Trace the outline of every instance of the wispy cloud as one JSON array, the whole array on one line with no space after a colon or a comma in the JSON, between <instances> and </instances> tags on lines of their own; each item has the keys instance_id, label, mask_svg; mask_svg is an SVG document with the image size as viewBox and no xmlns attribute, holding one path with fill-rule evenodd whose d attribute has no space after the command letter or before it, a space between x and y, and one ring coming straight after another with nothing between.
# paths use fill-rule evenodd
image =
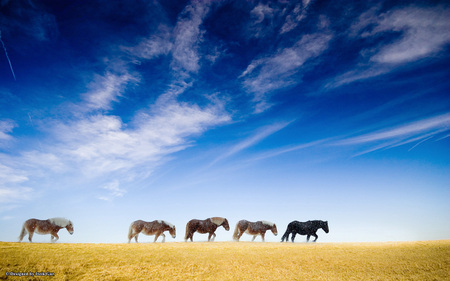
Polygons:
<instances>
[{"instance_id":1,"label":"wispy cloud","mask_svg":"<svg viewBox=\"0 0 450 281\"><path fill-rule=\"evenodd\" d=\"M289 86L298 82L298 80L292 78L308 60L319 56L323 51L327 49L328 44L332 37L330 33L317 33L313 34L305 35L291 47L278 50L275 54L270 55L266 57L254 60L240 76L243 80L244 87L250 92L254 93L254 100L256 103L255 113L262 112L271 106L268 103L266 93Z\"/></svg>"},{"instance_id":2,"label":"wispy cloud","mask_svg":"<svg viewBox=\"0 0 450 281\"><path fill-rule=\"evenodd\" d=\"M1 29L0 31L0 41L3 47L5 54L6 57L8 61L12 74L14 78L15 81L16 79L16 78L11 62L9 57L7 51L6 47L2 39L1 34Z\"/></svg>"},{"instance_id":3,"label":"wispy cloud","mask_svg":"<svg viewBox=\"0 0 450 281\"><path fill-rule=\"evenodd\" d=\"M286 19L280 31L281 34L286 33L290 31L295 29L300 23L301 21L305 19L307 15L307 11L312 1L308 0L303 0L302 3L298 3L294 8L291 13L289 13L286 17Z\"/></svg>"},{"instance_id":4,"label":"wispy cloud","mask_svg":"<svg viewBox=\"0 0 450 281\"><path fill-rule=\"evenodd\" d=\"M89 112L79 112L69 121L61 120L48 122L46 130L48 134L42 141L42 146L37 150L24 151L15 156L1 155L3 165L0 166L0 193L2 202L15 202L21 192L24 200L34 194L31 189L22 185L26 183L30 184L37 178L41 179L50 175L54 178L62 179L66 188L73 188L71 178L77 181L94 182L100 185L104 182L104 189L110 192L99 199L106 200L113 200L128 191L126 187L131 182L149 177L157 167L161 166L172 158L172 154L193 145L193 137L198 136L210 128L230 121L230 117L224 110L224 106L218 100L207 106L201 107L195 104L179 102L175 99L168 99L163 102L159 102L139 112L129 124L125 124L120 117L112 115L96 114Z\"/></svg>"},{"instance_id":5,"label":"wispy cloud","mask_svg":"<svg viewBox=\"0 0 450 281\"><path fill-rule=\"evenodd\" d=\"M249 159L248 161L258 161L263 160L269 158L276 157L280 155L300 150L307 149L321 145L329 143L329 141L332 139L330 138L326 139L323 139L310 142L296 145L292 146L279 148L267 151L265 151L254 157Z\"/></svg>"},{"instance_id":6,"label":"wispy cloud","mask_svg":"<svg viewBox=\"0 0 450 281\"><path fill-rule=\"evenodd\" d=\"M399 37L391 43L367 48L361 51L361 62L355 69L340 75L327 84L325 88L332 88L357 81L367 79L387 73L406 63L417 61L421 59L435 55L444 50L444 47L450 43L450 23L448 19L450 16L450 10L448 7L440 6L429 8L410 6L384 13L378 14L379 7L373 8L360 16L359 20L352 26L349 33L350 37L356 37L367 38L379 36L384 33L400 33Z\"/></svg>"},{"instance_id":7,"label":"wispy cloud","mask_svg":"<svg viewBox=\"0 0 450 281\"><path fill-rule=\"evenodd\" d=\"M124 189L119 188L120 184L118 180L113 180L113 181L107 184L102 187L104 190L108 191L108 194L107 195L99 196L98 199L106 201L111 201L115 198L122 197L126 194L127 191Z\"/></svg>"},{"instance_id":8,"label":"wispy cloud","mask_svg":"<svg viewBox=\"0 0 450 281\"><path fill-rule=\"evenodd\" d=\"M138 59L153 59L161 55L171 55L172 59L170 64L173 80L165 94L170 97L179 95L192 85L193 75L197 74L201 67L200 62L203 55L199 53L201 43L203 42L203 35L205 31L201 27L203 20L209 11L209 3L200 1L192 1L180 14L174 27L162 25L158 28L158 32L149 36L149 38L142 40L137 46L129 47L123 47L121 48Z\"/></svg>"},{"instance_id":9,"label":"wispy cloud","mask_svg":"<svg viewBox=\"0 0 450 281\"><path fill-rule=\"evenodd\" d=\"M242 151L243 150L248 148L262 141L262 140L288 126L291 122L285 122L276 124L269 125L261 129L255 134L251 137L247 138L233 146L226 152L215 159L210 165L211 166Z\"/></svg>"},{"instance_id":10,"label":"wispy cloud","mask_svg":"<svg viewBox=\"0 0 450 281\"><path fill-rule=\"evenodd\" d=\"M265 37L272 33L273 25L273 20L274 16L278 11L270 6L265 4L260 3L250 11L250 24L248 27L248 32L249 36L257 38Z\"/></svg>"},{"instance_id":11,"label":"wispy cloud","mask_svg":"<svg viewBox=\"0 0 450 281\"><path fill-rule=\"evenodd\" d=\"M26 201L31 199L33 191L33 189L26 187L18 187L10 188L0 187L0 203L6 204L6 203L10 204L13 203Z\"/></svg>"},{"instance_id":12,"label":"wispy cloud","mask_svg":"<svg viewBox=\"0 0 450 281\"><path fill-rule=\"evenodd\" d=\"M174 29L174 43L172 53L173 58L172 67L180 71L186 71L190 73L195 73L200 69L199 60L199 56L198 52L199 44L201 41L203 32L201 31L200 26L202 23L203 19L209 10L209 7L204 2L198 1L195 1L186 7Z\"/></svg>"},{"instance_id":13,"label":"wispy cloud","mask_svg":"<svg viewBox=\"0 0 450 281\"><path fill-rule=\"evenodd\" d=\"M6 120L0 120L0 145L2 141L13 139L10 133L11 133L14 127L16 126L14 121L8 119Z\"/></svg>"},{"instance_id":14,"label":"wispy cloud","mask_svg":"<svg viewBox=\"0 0 450 281\"><path fill-rule=\"evenodd\" d=\"M121 74L116 74L108 72L103 76L96 75L93 82L89 85L90 91L82 95L86 101L84 105L87 109L94 110L100 109L101 110L110 110L112 106L112 102L118 102L117 98L121 96L121 94L128 83L132 82L136 83L139 82L139 78L130 74L126 71L125 73Z\"/></svg>"},{"instance_id":15,"label":"wispy cloud","mask_svg":"<svg viewBox=\"0 0 450 281\"><path fill-rule=\"evenodd\" d=\"M12 168L3 164L0 164L0 203L8 204L29 200L32 193L33 193L33 189L26 187L22 186L23 183L27 182L29 178L24 171Z\"/></svg>"},{"instance_id":16,"label":"wispy cloud","mask_svg":"<svg viewBox=\"0 0 450 281\"><path fill-rule=\"evenodd\" d=\"M173 45L172 34L172 29L165 25L161 25L156 33L151 35L147 38L143 39L138 45L131 47L122 47L123 50L140 59L145 59L149 60L160 56L161 55L168 55L172 49Z\"/></svg>"},{"instance_id":17,"label":"wispy cloud","mask_svg":"<svg viewBox=\"0 0 450 281\"><path fill-rule=\"evenodd\" d=\"M395 127L385 129L361 135L338 140L332 143L332 145L353 146L370 145L370 148L359 154L358 155L364 154L382 149L395 147L418 141L421 143L416 144L413 148L419 144L443 133L450 131L450 112L437 116L425 118L421 120L415 121Z\"/></svg>"}]
</instances>

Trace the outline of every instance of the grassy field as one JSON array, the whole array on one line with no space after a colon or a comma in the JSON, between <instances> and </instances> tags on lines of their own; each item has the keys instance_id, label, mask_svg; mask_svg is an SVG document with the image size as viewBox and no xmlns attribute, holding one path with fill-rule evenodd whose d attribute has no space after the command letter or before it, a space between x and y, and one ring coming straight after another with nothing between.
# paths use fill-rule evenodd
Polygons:
<instances>
[{"instance_id":1,"label":"grassy field","mask_svg":"<svg viewBox=\"0 0 450 281\"><path fill-rule=\"evenodd\" d=\"M217 242L205 243L85 244L74 244L18 243L0 242L0 279L19 280L147 280L151 279L162 280L450 280L450 240L441 241L386 243L328 243L324 244L302 243ZM6 276L11 273L33 273L35 276ZM36 276L36 272L43 275Z\"/></svg>"}]
</instances>

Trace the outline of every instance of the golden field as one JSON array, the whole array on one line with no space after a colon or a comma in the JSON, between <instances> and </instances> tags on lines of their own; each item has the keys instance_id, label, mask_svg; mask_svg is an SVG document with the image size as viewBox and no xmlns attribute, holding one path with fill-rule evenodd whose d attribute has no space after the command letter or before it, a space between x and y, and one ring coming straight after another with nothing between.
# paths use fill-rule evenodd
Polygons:
<instances>
[{"instance_id":1,"label":"golden field","mask_svg":"<svg viewBox=\"0 0 450 281\"><path fill-rule=\"evenodd\" d=\"M0 242L0 279L17 280L155 280L450 280L450 240L442 241L371 243L287 243L235 242L166 243L114 244L72 244L20 243ZM9 272L20 273L40 273L44 276L6 276ZM47 272L55 276L46 276Z\"/></svg>"}]
</instances>

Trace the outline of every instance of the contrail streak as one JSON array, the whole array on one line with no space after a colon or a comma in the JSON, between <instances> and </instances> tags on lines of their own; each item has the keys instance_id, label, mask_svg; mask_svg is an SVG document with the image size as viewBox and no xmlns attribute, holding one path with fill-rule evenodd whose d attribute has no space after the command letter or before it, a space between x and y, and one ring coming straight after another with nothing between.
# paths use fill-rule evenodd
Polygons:
<instances>
[{"instance_id":1,"label":"contrail streak","mask_svg":"<svg viewBox=\"0 0 450 281\"><path fill-rule=\"evenodd\" d=\"M15 81L16 81L16 79L13 69L11 62L7 53L7 51L4 43L2 39L1 38L1 30L0 33L0 40L2 44L3 48L5 52L6 57L9 63L10 68Z\"/></svg>"}]
</instances>

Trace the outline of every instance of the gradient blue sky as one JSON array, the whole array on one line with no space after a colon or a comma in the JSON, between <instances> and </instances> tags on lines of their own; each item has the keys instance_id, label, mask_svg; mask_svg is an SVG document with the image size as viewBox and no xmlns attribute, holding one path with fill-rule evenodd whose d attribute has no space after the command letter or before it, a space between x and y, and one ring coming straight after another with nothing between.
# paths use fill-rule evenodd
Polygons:
<instances>
[{"instance_id":1,"label":"gradient blue sky","mask_svg":"<svg viewBox=\"0 0 450 281\"><path fill-rule=\"evenodd\" d=\"M4 1L0 2L0 28L3 47L0 53L0 241L16 241L23 222L29 218L67 217L74 222L74 236L60 230L60 242L125 242L129 224L136 219L150 220L163 219L177 225L178 237L166 241L183 241L186 221L224 215L230 221L231 231L217 230L217 241L229 241L238 219L266 220L276 222L280 234L276 238L269 232L266 241L279 241L289 221L329 220L330 234L319 231L319 242L429 240L450 238L450 6L444 1L63 1ZM35 235L35 242L47 242L51 237ZM195 234L195 241L206 241L206 235ZM142 242L153 241L153 237L140 236ZM248 241L252 238L245 234L241 240Z\"/></svg>"}]
</instances>

